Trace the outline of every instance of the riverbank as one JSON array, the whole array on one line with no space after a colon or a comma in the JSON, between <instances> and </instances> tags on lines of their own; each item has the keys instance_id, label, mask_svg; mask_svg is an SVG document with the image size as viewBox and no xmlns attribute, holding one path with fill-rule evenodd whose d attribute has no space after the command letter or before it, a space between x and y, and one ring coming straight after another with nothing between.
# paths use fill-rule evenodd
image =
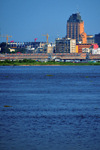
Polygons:
<instances>
[{"instance_id":1,"label":"riverbank","mask_svg":"<svg viewBox=\"0 0 100 150\"><path fill-rule=\"evenodd\" d=\"M14 61L7 60L3 61L0 61L0 66L58 66L62 65L60 66L65 65L65 66L68 65L68 66L71 65L71 66L74 65L100 65L100 62L91 62L93 61L87 62L55 62L53 61L43 62L31 60L18 60Z\"/></svg>"}]
</instances>

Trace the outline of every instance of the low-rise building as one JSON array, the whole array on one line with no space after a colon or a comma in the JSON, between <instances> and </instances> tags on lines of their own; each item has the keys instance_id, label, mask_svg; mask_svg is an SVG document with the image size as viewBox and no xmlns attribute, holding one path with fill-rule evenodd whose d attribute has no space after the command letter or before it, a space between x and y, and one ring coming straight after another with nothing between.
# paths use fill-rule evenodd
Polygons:
<instances>
[{"instance_id":1,"label":"low-rise building","mask_svg":"<svg viewBox=\"0 0 100 150\"><path fill-rule=\"evenodd\" d=\"M89 48L90 48L91 44L86 43L84 44L77 44L78 49L78 53L82 53L82 49Z\"/></svg>"},{"instance_id":2,"label":"low-rise building","mask_svg":"<svg viewBox=\"0 0 100 150\"><path fill-rule=\"evenodd\" d=\"M98 48L98 44L96 43L91 43L93 44L89 43L91 44L85 43L87 44L77 44L77 47L78 51L77 49L78 53L86 52L90 53L88 52L91 52L92 49L97 49Z\"/></svg>"},{"instance_id":3,"label":"low-rise building","mask_svg":"<svg viewBox=\"0 0 100 150\"><path fill-rule=\"evenodd\" d=\"M96 49L92 49L92 54L96 55L94 54L100 54L100 48Z\"/></svg>"}]
</instances>

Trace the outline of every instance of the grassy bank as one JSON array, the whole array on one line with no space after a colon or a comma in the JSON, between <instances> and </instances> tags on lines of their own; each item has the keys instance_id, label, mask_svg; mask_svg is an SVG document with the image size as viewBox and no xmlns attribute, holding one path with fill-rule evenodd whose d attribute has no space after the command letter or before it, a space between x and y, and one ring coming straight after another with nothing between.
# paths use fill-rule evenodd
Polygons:
<instances>
[{"instance_id":1,"label":"grassy bank","mask_svg":"<svg viewBox=\"0 0 100 150\"><path fill-rule=\"evenodd\" d=\"M26 60L22 60L10 61L11 60L0 61L0 66L29 66L44 65L100 65L100 62L80 62L76 63L72 62L53 62L55 61L42 62L33 60L29 60L25 59Z\"/></svg>"}]
</instances>

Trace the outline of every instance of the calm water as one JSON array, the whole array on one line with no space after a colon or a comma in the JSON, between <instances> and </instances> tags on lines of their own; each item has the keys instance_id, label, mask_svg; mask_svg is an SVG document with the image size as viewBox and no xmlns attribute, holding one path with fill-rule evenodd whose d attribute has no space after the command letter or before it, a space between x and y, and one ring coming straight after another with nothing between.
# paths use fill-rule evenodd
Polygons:
<instances>
[{"instance_id":1,"label":"calm water","mask_svg":"<svg viewBox=\"0 0 100 150\"><path fill-rule=\"evenodd\" d=\"M0 150L100 150L100 66L41 66L17 67L19 66L11 67L0 67ZM10 106L12 107L3 107L6 105Z\"/></svg>"}]
</instances>

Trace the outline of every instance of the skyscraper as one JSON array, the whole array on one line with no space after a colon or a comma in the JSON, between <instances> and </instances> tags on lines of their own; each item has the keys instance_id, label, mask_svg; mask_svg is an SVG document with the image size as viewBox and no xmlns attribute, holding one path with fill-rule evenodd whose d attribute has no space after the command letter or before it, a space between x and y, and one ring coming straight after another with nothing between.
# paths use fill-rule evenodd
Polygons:
<instances>
[{"instance_id":1,"label":"skyscraper","mask_svg":"<svg viewBox=\"0 0 100 150\"><path fill-rule=\"evenodd\" d=\"M74 14L72 14L69 18L67 22L67 38L76 39L76 43L79 43L81 41L83 43L87 43L87 35L84 31L84 22L81 18L80 14L78 13Z\"/></svg>"}]
</instances>

